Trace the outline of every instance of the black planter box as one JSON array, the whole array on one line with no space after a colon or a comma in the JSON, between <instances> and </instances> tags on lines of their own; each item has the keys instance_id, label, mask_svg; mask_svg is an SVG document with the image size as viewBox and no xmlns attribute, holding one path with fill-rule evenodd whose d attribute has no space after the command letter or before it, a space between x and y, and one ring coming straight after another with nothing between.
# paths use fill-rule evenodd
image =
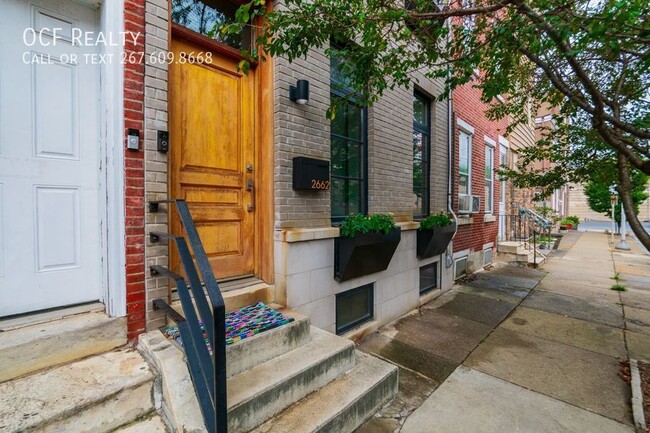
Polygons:
<instances>
[{"instance_id":1,"label":"black planter box","mask_svg":"<svg viewBox=\"0 0 650 433\"><path fill-rule=\"evenodd\" d=\"M371 232L364 234L357 234L354 238L340 237L335 239L334 264L334 277L338 282L382 271L388 267L401 238L401 232L400 228L394 228L386 234L381 233Z\"/></svg>"},{"instance_id":2,"label":"black planter box","mask_svg":"<svg viewBox=\"0 0 650 433\"><path fill-rule=\"evenodd\" d=\"M556 234L554 233L550 235L554 238L554 242L553 249L558 249L558 248L563 236L562 234Z\"/></svg>"},{"instance_id":3,"label":"black planter box","mask_svg":"<svg viewBox=\"0 0 650 433\"><path fill-rule=\"evenodd\" d=\"M444 227L435 227L431 229L419 229L417 232L417 255L418 259L423 259L432 257L443 253L451 241L452 238L456 229L456 222Z\"/></svg>"}]
</instances>

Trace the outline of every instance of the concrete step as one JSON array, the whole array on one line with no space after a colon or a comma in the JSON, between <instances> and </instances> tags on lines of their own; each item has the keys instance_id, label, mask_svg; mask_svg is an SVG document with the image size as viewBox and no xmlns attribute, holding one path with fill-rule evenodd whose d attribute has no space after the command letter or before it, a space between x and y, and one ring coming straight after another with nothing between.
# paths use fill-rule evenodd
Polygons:
<instances>
[{"instance_id":1,"label":"concrete step","mask_svg":"<svg viewBox=\"0 0 650 433\"><path fill-rule=\"evenodd\" d=\"M310 342L310 318L288 310L280 310L285 314L294 318L293 322L277 328L261 333L228 346L226 350L227 356L227 374L229 378L269 360L286 353Z\"/></svg>"},{"instance_id":2,"label":"concrete step","mask_svg":"<svg viewBox=\"0 0 650 433\"><path fill-rule=\"evenodd\" d=\"M520 242L512 241L505 241L501 242L498 242L497 246L497 250L498 252L518 254L522 248L521 244Z\"/></svg>"},{"instance_id":3,"label":"concrete step","mask_svg":"<svg viewBox=\"0 0 650 433\"><path fill-rule=\"evenodd\" d=\"M136 350L126 349L106 353L0 384L0 431L9 433L18 432L47 432L103 433L109 432L134 420L145 416L154 410L152 395L154 377L148 364Z\"/></svg>"},{"instance_id":4,"label":"concrete step","mask_svg":"<svg viewBox=\"0 0 650 433\"><path fill-rule=\"evenodd\" d=\"M114 431L116 433L167 433L168 430L162 419L158 414L143 420L138 420L126 426L120 428Z\"/></svg>"},{"instance_id":5,"label":"concrete step","mask_svg":"<svg viewBox=\"0 0 650 433\"><path fill-rule=\"evenodd\" d=\"M307 397L257 428L251 433L306 433L327 432L348 433L352 432L395 396L398 390L398 367L358 351L356 353L357 361L355 369Z\"/></svg>"},{"instance_id":6,"label":"concrete step","mask_svg":"<svg viewBox=\"0 0 650 433\"><path fill-rule=\"evenodd\" d=\"M101 312L81 314L29 326L24 326L0 333L0 383L47 368L63 364L108 351L126 344L127 339L125 318L111 318Z\"/></svg>"},{"instance_id":7,"label":"concrete step","mask_svg":"<svg viewBox=\"0 0 650 433\"><path fill-rule=\"evenodd\" d=\"M355 364L355 355L354 344L348 340L311 326L311 342L290 352L272 359L237 375L228 380L228 416L229 432L234 433L248 432L314 391L319 389L345 373L352 370Z\"/></svg>"},{"instance_id":8,"label":"concrete step","mask_svg":"<svg viewBox=\"0 0 650 433\"><path fill-rule=\"evenodd\" d=\"M227 313L258 302L263 302L267 304L271 303L274 297L275 286L262 282L256 282L248 286L228 291L222 292ZM171 306L182 314L182 307L177 295L174 293Z\"/></svg>"}]
</instances>

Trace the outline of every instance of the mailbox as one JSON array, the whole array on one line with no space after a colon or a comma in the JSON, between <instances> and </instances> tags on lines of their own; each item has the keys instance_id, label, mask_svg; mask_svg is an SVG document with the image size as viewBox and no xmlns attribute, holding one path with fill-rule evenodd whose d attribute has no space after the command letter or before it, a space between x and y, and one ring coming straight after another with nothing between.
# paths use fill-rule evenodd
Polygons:
<instances>
[{"instance_id":1,"label":"mailbox","mask_svg":"<svg viewBox=\"0 0 650 433\"><path fill-rule=\"evenodd\" d=\"M330 186L329 161L303 157L295 157L293 160L293 189L302 190L329 190Z\"/></svg>"}]
</instances>

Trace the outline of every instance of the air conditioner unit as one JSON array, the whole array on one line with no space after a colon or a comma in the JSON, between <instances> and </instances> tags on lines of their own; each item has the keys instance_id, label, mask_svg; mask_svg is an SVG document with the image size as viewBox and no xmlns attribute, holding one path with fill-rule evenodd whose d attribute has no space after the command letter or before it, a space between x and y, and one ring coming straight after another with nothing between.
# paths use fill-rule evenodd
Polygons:
<instances>
[{"instance_id":1,"label":"air conditioner unit","mask_svg":"<svg viewBox=\"0 0 650 433\"><path fill-rule=\"evenodd\" d=\"M478 196L472 195L471 198L471 209L472 213L478 213L480 210L480 197Z\"/></svg>"},{"instance_id":2,"label":"air conditioner unit","mask_svg":"<svg viewBox=\"0 0 650 433\"><path fill-rule=\"evenodd\" d=\"M461 214L465 213L466 214L471 213L471 202L472 204L471 197L473 196L461 194L460 193L458 201L459 205L459 213Z\"/></svg>"}]
</instances>

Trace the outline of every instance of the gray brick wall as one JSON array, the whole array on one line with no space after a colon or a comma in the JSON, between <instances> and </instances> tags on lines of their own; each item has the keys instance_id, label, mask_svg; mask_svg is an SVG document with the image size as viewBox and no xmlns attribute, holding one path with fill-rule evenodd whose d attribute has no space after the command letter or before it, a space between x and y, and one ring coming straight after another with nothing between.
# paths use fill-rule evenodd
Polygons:
<instances>
[{"instance_id":1,"label":"gray brick wall","mask_svg":"<svg viewBox=\"0 0 650 433\"><path fill-rule=\"evenodd\" d=\"M274 105L275 181L275 229L294 227L321 227L330 225L330 191L293 191L292 186L292 157L305 156L330 160L330 122L325 115L330 103L329 66L329 58L324 55L323 50L313 50L306 59L299 59L290 64L284 59L275 59ZM289 100L289 86L294 85L298 79L307 79L310 83L310 101L305 105L299 105Z\"/></svg>"},{"instance_id":2,"label":"gray brick wall","mask_svg":"<svg viewBox=\"0 0 650 433\"><path fill-rule=\"evenodd\" d=\"M275 229L330 226L330 191L311 192L293 191L292 186L292 157L297 156L308 156L330 160L330 122L325 115L330 102L329 61L322 50L313 50L306 59L299 59L290 64L284 59L275 59ZM396 89L388 92L368 111L368 208L370 213L383 212L393 212L399 220L411 219L413 205L412 182L412 89ZM432 98L431 129L432 138L431 161L431 211L436 212L447 208L447 161L448 155L447 134L448 118L447 103L432 101L442 90L442 83L429 80L417 75L417 88ZM299 79L310 80L310 100L307 105L301 106L289 101L287 89Z\"/></svg>"},{"instance_id":3,"label":"gray brick wall","mask_svg":"<svg viewBox=\"0 0 650 433\"><path fill-rule=\"evenodd\" d=\"M147 201L167 198L168 190L167 155L157 151L157 130L168 130L168 113L167 96L168 64L159 62L145 62L145 97L144 106L145 124L144 139L145 197ZM164 314L152 311L152 300L158 298L167 299L169 295L169 286L166 278L151 278L148 273L149 266L155 264L168 266L168 249L166 245L152 245L146 236L147 242L145 250L146 274L145 286L146 294L146 310L147 330L159 327L165 323ZM168 4L166 0L147 0L146 4L145 27L146 31L145 44L146 57L152 54L166 53L169 39L168 24ZM166 212L151 214L145 207L145 233L152 231L168 231L168 221Z\"/></svg>"}]
</instances>

